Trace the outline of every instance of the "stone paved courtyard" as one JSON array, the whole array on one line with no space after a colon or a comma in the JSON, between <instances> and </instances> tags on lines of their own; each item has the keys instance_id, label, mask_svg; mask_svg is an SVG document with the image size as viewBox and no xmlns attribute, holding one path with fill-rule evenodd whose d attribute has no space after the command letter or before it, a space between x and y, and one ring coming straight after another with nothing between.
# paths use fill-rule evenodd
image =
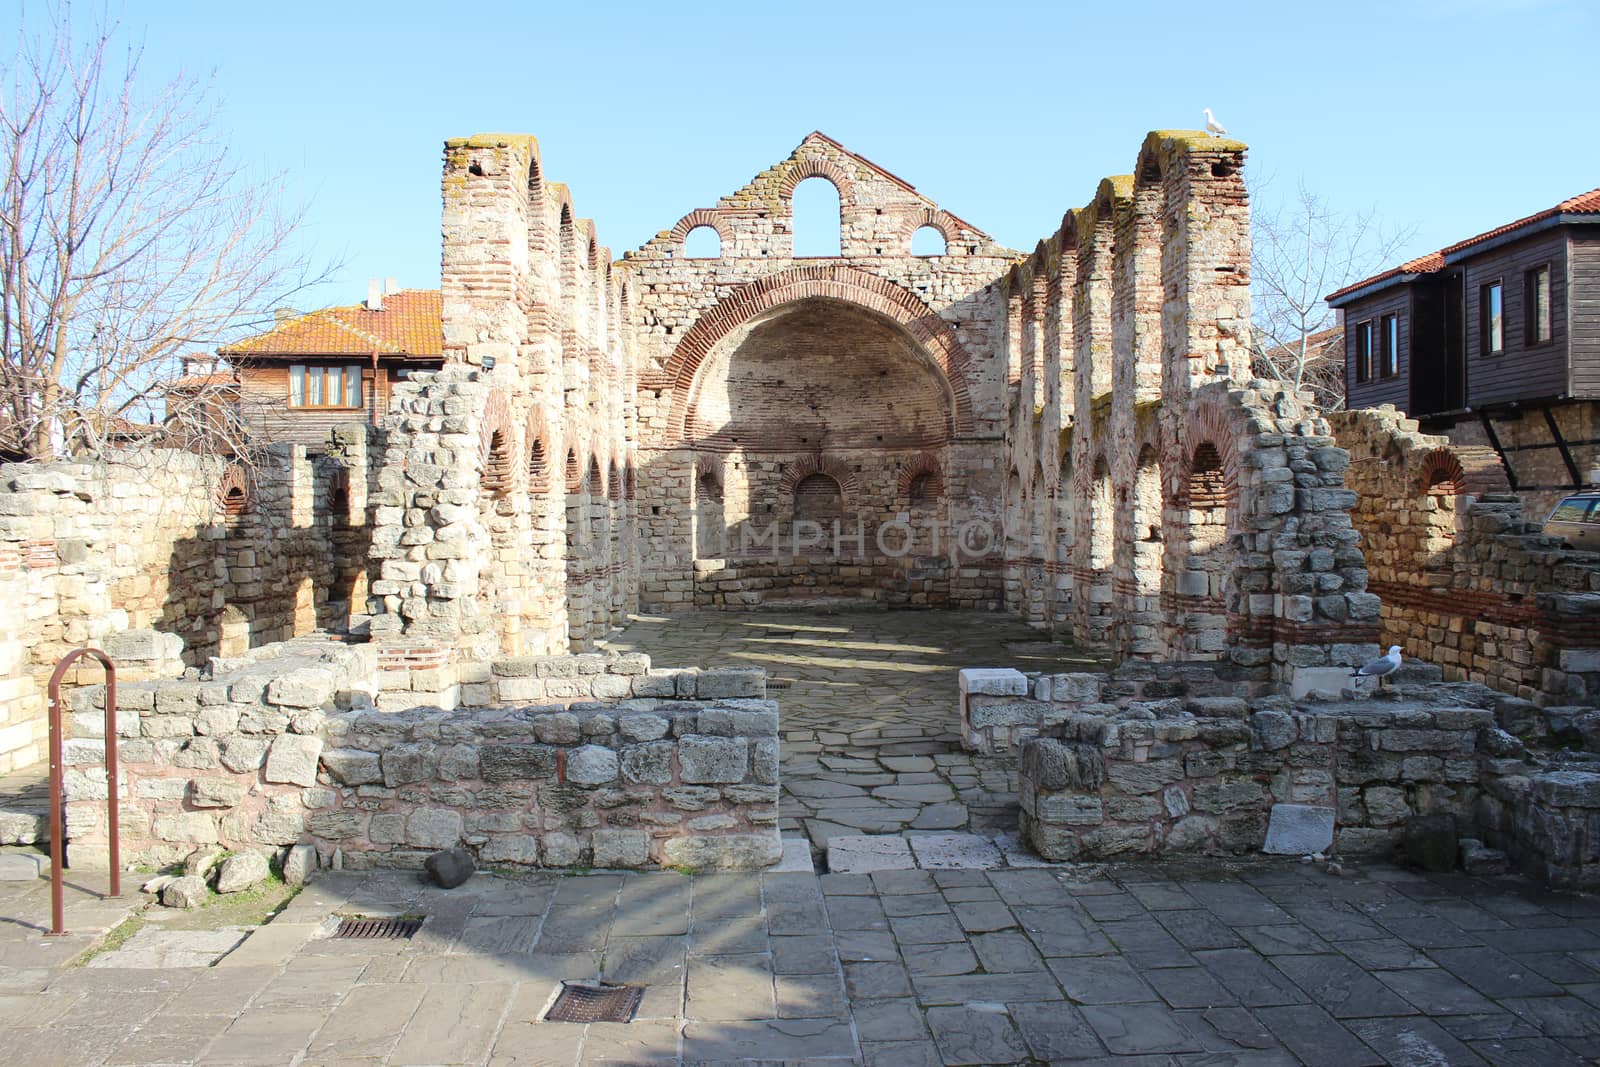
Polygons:
<instances>
[{"instance_id":1,"label":"stone paved courtyard","mask_svg":"<svg viewBox=\"0 0 1600 1067\"><path fill-rule=\"evenodd\" d=\"M266 927L196 929L195 916L148 908L135 935L85 960L99 935L140 903L97 899L102 881L74 871L68 896L69 940L46 940L47 882L0 882L0 1043L10 1067L26 1065L287 1064L291 1065L843 1063L897 1066L1023 1063L1416 1065L1593 1063L1600 1054L1600 901L1546 892L1525 879L1424 875L1376 863L1340 875L1289 859L978 869L918 847L919 868L862 874L480 873L457 891L434 889L409 872L325 872ZM820 847L832 836L1003 832L1013 827L1015 783L1004 763L962 754L952 728L956 669L973 664L1036 667L1084 662L1019 625L990 615L928 614L726 615L637 620L611 645L646 648L660 664L764 666L781 681L785 830ZM635 1022L581 1025L542 1021L561 981L613 981L645 987ZM329 936L339 916L423 918L410 941L337 940Z\"/></svg>"},{"instance_id":2,"label":"stone paved courtyard","mask_svg":"<svg viewBox=\"0 0 1600 1067\"><path fill-rule=\"evenodd\" d=\"M820 851L831 837L866 833L1005 832L1017 829L1015 759L972 757L961 750L956 724L957 673L962 667L985 666L1064 670L1104 669L1099 662L1065 645L1052 643L1017 620L991 613L933 612L727 613L635 617L606 647L648 652L657 665L712 667L761 666L783 687L768 691L781 704L783 826L786 833L804 833Z\"/></svg>"},{"instance_id":3,"label":"stone paved courtyard","mask_svg":"<svg viewBox=\"0 0 1600 1067\"><path fill-rule=\"evenodd\" d=\"M44 884L0 883L5 957L0 972L0 1040L8 1065L258 1064L275 1065L860 1063L877 1065L1057 1063L1178 1064L1537 1064L1543 1067L1588 1063L1600 1048L1600 902L1545 893L1523 880L1425 876L1380 866L1339 878L1289 860L1239 864L1016 870L910 870L864 876L793 874L686 876L674 872L503 877L481 874L454 892L427 887L411 874L327 874L211 967L238 934L164 932L151 925L121 948L73 969L33 966L61 956L27 926L44 915ZM604 979L646 986L636 1022L582 1026L539 1021L561 980ZM411 941L329 940L332 915L426 915Z\"/></svg>"}]
</instances>

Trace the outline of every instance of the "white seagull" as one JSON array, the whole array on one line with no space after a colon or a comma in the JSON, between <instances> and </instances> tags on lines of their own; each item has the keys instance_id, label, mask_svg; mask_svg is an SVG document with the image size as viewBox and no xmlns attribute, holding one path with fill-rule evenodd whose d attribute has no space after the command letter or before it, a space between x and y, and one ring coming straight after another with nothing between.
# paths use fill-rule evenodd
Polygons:
<instances>
[{"instance_id":1,"label":"white seagull","mask_svg":"<svg viewBox=\"0 0 1600 1067\"><path fill-rule=\"evenodd\" d=\"M1215 119L1209 107L1203 109L1205 120L1205 129L1214 136L1223 136L1227 134L1226 128Z\"/></svg>"},{"instance_id":2,"label":"white seagull","mask_svg":"<svg viewBox=\"0 0 1600 1067\"><path fill-rule=\"evenodd\" d=\"M1366 664L1353 673L1357 676L1376 678L1380 679L1379 685L1383 684L1381 680L1398 669L1402 663L1401 646L1395 645L1390 647L1387 654Z\"/></svg>"}]
</instances>

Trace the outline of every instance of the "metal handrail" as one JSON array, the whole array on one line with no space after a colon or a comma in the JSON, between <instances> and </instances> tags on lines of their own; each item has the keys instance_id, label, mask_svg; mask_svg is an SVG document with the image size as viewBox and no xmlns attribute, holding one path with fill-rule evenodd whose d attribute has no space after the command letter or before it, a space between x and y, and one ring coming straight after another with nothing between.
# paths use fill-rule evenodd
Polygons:
<instances>
[{"instance_id":1,"label":"metal handrail","mask_svg":"<svg viewBox=\"0 0 1600 1067\"><path fill-rule=\"evenodd\" d=\"M109 897L121 897L118 808L118 770L116 708L116 669L111 659L100 649L82 648L69 653L57 663L48 685L49 711L49 748L52 885L51 889L52 925L46 936L65 936L63 870L66 864L66 849L64 837L63 732L60 686L65 673L79 658L89 655L98 659L106 672L105 740L108 799L110 874Z\"/></svg>"}]
</instances>

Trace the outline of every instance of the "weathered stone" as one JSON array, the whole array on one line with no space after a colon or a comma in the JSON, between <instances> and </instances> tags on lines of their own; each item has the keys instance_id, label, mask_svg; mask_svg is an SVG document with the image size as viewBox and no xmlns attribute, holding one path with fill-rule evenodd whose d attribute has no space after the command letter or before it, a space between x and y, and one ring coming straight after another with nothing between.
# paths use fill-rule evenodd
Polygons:
<instances>
[{"instance_id":1,"label":"weathered stone","mask_svg":"<svg viewBox=\"0 0 1600 1067\"><path fill-rule=\"evenodd\" d=\"M1262 850L1268 854L1289 855L1306 855L1326 852L1333 844L1336 813L1333 808L1287 803L1276 803L1270 810L1266 839Z\"/></svg>"},{"instance_id":2,"label":"weathered stone","mask_svg":"<svg viewBox=\"0 0 1600 1067\"><path fill-rule=\"evenodd\" d=\"M642 830L614 829L597 829L592 833L593 865L599 868L630 868L641 867L649 863L649 834Z\"/></svg>"},{"instance_id":3,"label":"weathered stone","mask_svg":"<svg viewBox=\"0 0 1600 1067\"><path fill-rule=\"evenodd\" d=\"M619 761L620 773L626 782L647 784L668 784L672 779L672 763L676 745L671 741L658 741L649 743L630 745L622 750Z\"/></svg>"},{"instance_id":4,"label":"weathered stone","mask_svg":"<svg viewBox=\"0 0 1600 1067\"><path fill-rule=\"evenodd\" d=\"M324 749L320 757L323 766L335 782L348 786L356 786L383 781L383 774L379 754L359 749Z\"/></svg>"},{"instance_id":5,"label":"weathered stone","mask_svg":"<svg viewBox=\"0 0 1600 1067\"><path fill-rule=\"evenodd\" d=\"M681 738L678 743L678 755L680 766L680 779L687 783L737 783L745 778L748 768L748 743L740 738L725 739L692 735Z\"/></svg>"},{"instance_id":6,"label":"weathered stone","mask_svg":"<svg viewBox=\"0 0 1600 1067\"><path fill-rule=\"evenodd\" d=\"M271 744L266 759L264 778L268 783L287 783L305 786L316 785L316 776L319 759L324 743L320 737L287 734L278 736Z\"/></svg>"},{"instance_id":7,"label":"weathered stone","mask_svg":"<svg viewBox=\"0 0 1600 1067\"><path fill-rule=\"evenodd\" d=\"M515 744L484 745L479 752L482 779L488 782L504 782L554 778L557 764L556 749L543 745Z\"/></svg>"},{"instance_id":8,"label":"weathered stone","mask_svg":"<svg viewBox=\"0 0 1600 1067\"><path fill-rule=\"evenodd\" d=\"M265 880L271 872L266 857L256 852L242 852L230 856L222 862L218 874L216 888L218 893L225 894L240 892L256 885Z\"/></svg>"},{"instance_id":9,"label":"weathered stone","mask_svg":"<svg viewBox=\"0 0 1600 1067\"><path fill-rule=\"evenodd\" d=\"M598 786L615 780L620 772L617 753L606 747L595 745L585 745L566 752L566 780L580 786Z\"/></svg>"},{"instance_id":10,"label":"weathered stone","mask_svg":"<svg viewBox=\"0 0 1600 1067\"><path fill-rule=\"evenodd\" d=\"M410 813L406 822L406 844L421 848L453 848L460 842L464 819L459 811L441 808L418 808Z\"/></svg>"},{"instance_id":11,"label":"weathered stone","mask_svg":"<svg viewBox=\"0 0 1600 1067\"><path fill-rule=\"evenodd\" d=\"M292 886L302 885L309 881L317 869L318 861L315 847L308 844L296 844L287 850L282 867L282 876L285 883Z\"/></svg>"},{"instance_id":12,"label":"weathered stone","mask_svg":"<svg viewBox=\"0 0 1600 1067\"><path fill-rule=\"evenodd\" d=\"M248 792L248 787L244 784L231 779L211 778L194 779L189 800L193 806L199 808L213 808L232 807L240 802Z\"/></svg>"},{"instance_id":13,"label":"weathered stone","mask_svg":"<svg viewBox=\"0 0 1600 1067\"><path fill-rule=\"evenodd\" d=\"M174 908L191 909L204 905L209 895L209 890L205 880L198 876L184 876L173 880L161 890L160 898L162 906Z\"/></svg>"},{"instance_id":14,"label":"weathered stone","mask_svg":"<svg viewBox=\"0 0 1600 1067\"><path fill-rule=\"evenodd\" d=\"M470 853L465 849L457 847L431 854L424 863L424 869L433 881L442 888L453 889L467 881L475 871L475 863Z\"/></svg>"},{"instance_id":15,"label":"weathered stone","mask_svg":"<svg viewBox=\"0 0 1600 1067\"><path fill-rule=\"evenodd\" d=\"M1448 814L1414 815L1406 821L1403 840L1404 853L1410 861L1428 871L1446 872L1454 869L1458 854L1458 840L1455 817Z\"/></svg>"}]
</instances>

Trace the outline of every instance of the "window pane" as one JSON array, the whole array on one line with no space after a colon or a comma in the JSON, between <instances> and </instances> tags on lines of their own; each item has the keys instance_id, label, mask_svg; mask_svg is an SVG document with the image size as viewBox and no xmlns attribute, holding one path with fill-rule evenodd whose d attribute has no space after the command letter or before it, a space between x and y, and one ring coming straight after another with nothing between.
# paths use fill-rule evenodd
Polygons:
<instances>
[{"instance_id":1,"label":"window pane","mask_svg":"<svg viewBox=\"0 0 1600 1067\"><path fill-rule=\"evenodd\" d=\"M344 405L351 407L362 407L361 384L361 371L357 368L347 368L344 375L345 393Z\"/></svg>"},{"instance_id":2,"label":"window pane","mask_svg":"<svg viewBox=\"0 0 1600 1067\"><path fill-rule=\"evenodd\" d=\"M311 406L320 406L323 402L323 376L324 368L313 367L308 369L307 404Z\"/></svg>"},{"instance_id":3,"label":"window pane","mask_svg":"<svg viewBox=\"0 0 1600 1067\"><path fill-rule=\"evenodd\" d=\"M1372 322L1366 321L1358 324L1356 328L1355 343L1356 381L1361 382L1367 381L1371 378L1372 364Z\"/></svg>"},{"instance_id":4,"label":"window pane","mask_svg":"<svg viewBox=\"0 0 1600 1067\"><path fill-rule=\"evenodd\" d=\"M290 405L298 407L306 404L306 367L302 365L293 365L290 371Z\"/></svg>"},{"instance_id":5,"label":"window pane","mask_svg":"<svg viewBox=\"0 0 1600 1067\"><path fill-rule=\"evenodd\" d=\"M1496 353L1503 351L1503 298L1502 287L1498 282L1487 287L1486 313L1488 317L1487 337L1490 351Z\"/></svg>"},{"instance_id":6,"label":"window pane","mask_svg":"<svg viewBox=\"0 0 1600 1067\"><path fill-rule=\"evenodd\" d=\"M1580 522L1585 520L1593 500L1584 498L1568 498L1560 503L1550 517L1550 521Z\"/></svg>"},{"instance_id":7,"label":"window pane","mask_svg":"<svg viewBox=\"0 0 1600 1067\"><path fill-rule=\"evenodd\" d=\"M1541 266L1528 272L1525 290L1528 344L1536 344L1551 340L1550 274L1548 266Z\"/></svg>"},{"instance_id":8,"label":"window pane","mask_svg":"<svg viewBox=\"0 0 1600 1067\"><path fill-rule=\"evenodd\" d=\"M1382 360L1380 372L1383 377L1392 377L1397 374L1398 354L1398 319L1396 315L1386 315L1382 321Z\"/></svg>"}]
</instances>

